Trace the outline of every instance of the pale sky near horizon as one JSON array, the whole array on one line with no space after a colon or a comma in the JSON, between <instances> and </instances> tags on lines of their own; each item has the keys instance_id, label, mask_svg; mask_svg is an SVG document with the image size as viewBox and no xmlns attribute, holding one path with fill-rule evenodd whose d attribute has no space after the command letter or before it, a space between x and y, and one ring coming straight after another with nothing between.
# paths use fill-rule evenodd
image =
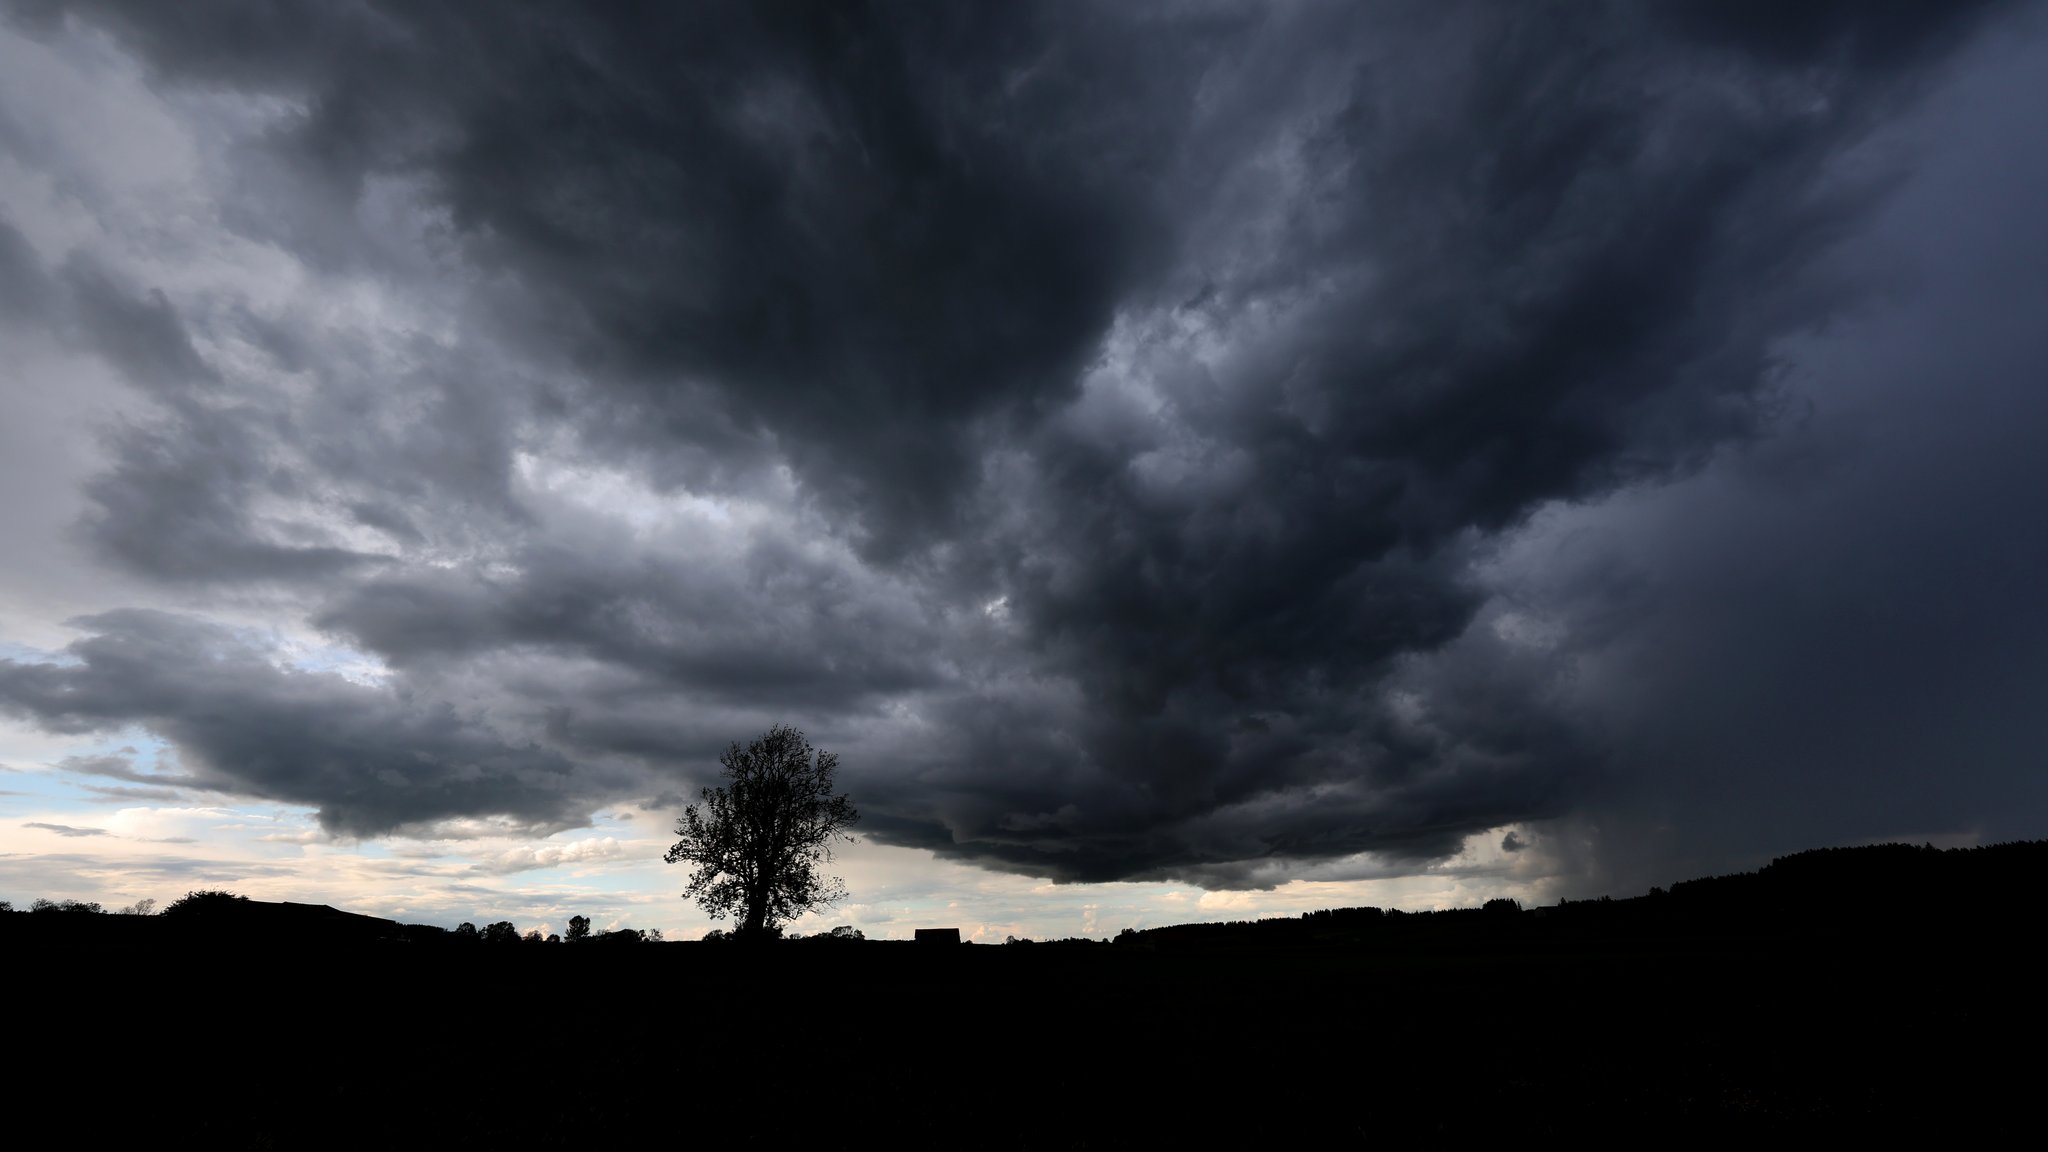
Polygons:
<instances>
[{"instance_id":1,"label":"pale sky near horizon","mask_svg":"<svg viewBox=\"0 0 2048 1152\"><path fill-rule=\"evenodd\" d=\"M693 5L638 16L557 5L0 3L0 899L141 900L212 887L420 922L708 930L661 852L725 746L787 722L833 753L863 820L836 864L850 901L793 927L1053 938L1352 905L1424 908L1627 894L1813 847L1898 840L1956 845L2048 837L2038 729L2048 685L2048 7L2035 3Z\"/></svg>"}]
</instances>

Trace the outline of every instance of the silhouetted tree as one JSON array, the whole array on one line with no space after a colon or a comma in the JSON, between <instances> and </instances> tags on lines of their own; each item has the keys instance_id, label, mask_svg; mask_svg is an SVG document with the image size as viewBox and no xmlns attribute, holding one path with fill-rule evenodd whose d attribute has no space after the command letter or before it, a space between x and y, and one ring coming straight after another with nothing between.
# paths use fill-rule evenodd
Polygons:
<instances>
[{"instance_id":1,"label":"silhouetted tree","mask_svg":"<svg viewBox=\"0 0 2048 1152\"><path fill-rule=\"evenodd\" d=\"M665 861L697 865L684 895L695 899L714 920L737 914L741 921L734 936L754 940L773 934L780 923L845 897L839 879L820 875L817 865L831 859L832 842L853 840L843 831L859 818L848 796L832 791L837 756L813 749L799 730L779 724L744 748L735 741L720 758L728 784L703 790L703 807L689 805L675 830L681 838L665 855Z\"/></svg>"},{"instance_id":2,"label":"silhouetted tree","mask_svg":"<svg viewBox=\"0 0 2048 1152\"><path fill-rule=\"evenodd\" d=\"M160 915L175 918L201 918L226 914L232 915L246 908L249 898L225 890L204 889L191 891L164 908Z\"/></svg>"},{"instance_id":3,"label":"silhouetted tree","mask_svg":"<svg viewBox=\"0 0 2048 1152\"><path fill-rule=\"evenodd\" d=\"M154 914L156 901L152 898L144 898L118 910L118 914L129 915L148 916Z\"/></svg>"},{"instance_id":4,"label":"silhouetted tree","mask_svg":"<svg viewBox=\"0 0 2048 1152\"><path fill-rule=\"evenodd\" d=\"M482 930L482 938L485 943L496 944L512 944L520 942L520 936L514 924L509 921L499 921L489 925Z\"/></svg>"},{"instance_id":5,"label":"silhouetted tree","mask_svg":"<svg viewBox=\"0 0 2048 1152\"><path fill-rule=\"evenodd\" d=\"M587 939L590 934L590 919L585 916L578 915L570 917L564 939L568 942L578 942Z\"/></svg>"}]
</instances>

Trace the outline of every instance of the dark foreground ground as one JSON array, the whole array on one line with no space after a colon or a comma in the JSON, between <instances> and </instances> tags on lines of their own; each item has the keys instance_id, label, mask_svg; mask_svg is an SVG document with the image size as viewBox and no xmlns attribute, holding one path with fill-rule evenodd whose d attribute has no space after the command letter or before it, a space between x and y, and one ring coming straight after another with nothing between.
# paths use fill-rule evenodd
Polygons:
<instances>
[{"instance_id":1,"label":"dark foreground ground","mask_svg":"<svg viewBox=\"0 0 2048 1152\"><path fill-rule=\"evenodd\" d=\"M201 1147L650 1145L843 1143L1018 1149L1297 1143L1439 1146L1546 1138L1639 1144L1756 1138L2029 1139L2042 1123L2045 1032L2039 956L2024 928L1990 937L1843 941L1541 941L1391 952L1329 945L1170 950L1120 946L740 945L692 942L608 950L557 946L487 951L378 946L137 949L20 946L8 960L13 1119L50 1118L75 1143L192 1138Z\"/></svg>"}]
</instances>

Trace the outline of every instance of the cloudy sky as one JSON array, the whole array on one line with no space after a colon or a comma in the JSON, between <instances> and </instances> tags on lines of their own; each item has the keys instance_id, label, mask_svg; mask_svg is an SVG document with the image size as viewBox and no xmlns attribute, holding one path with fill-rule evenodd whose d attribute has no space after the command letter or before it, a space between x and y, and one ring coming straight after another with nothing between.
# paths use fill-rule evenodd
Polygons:
<instances>
[{"instance_id":1,"label":"cloudy sky","mask_svg":"<svg viewBox=\"0 0 2048 1152\"><path fill-rule=\"evenodd\" d=\"M693 936L711 927L660 859L677 813L716 773L719 750L785 721L836 754L864 836L837 861L852 900L797 927L1058 937L1358 903L1417 908L1641 890L1811 847L1897 839L1963 844L2048 836L2048 6L2023 3L544 4L7 2L0 30L0 897L129 901L212 886L431 923L504 919L559 930L570 914Z\"/></svg>"}]
</instances>

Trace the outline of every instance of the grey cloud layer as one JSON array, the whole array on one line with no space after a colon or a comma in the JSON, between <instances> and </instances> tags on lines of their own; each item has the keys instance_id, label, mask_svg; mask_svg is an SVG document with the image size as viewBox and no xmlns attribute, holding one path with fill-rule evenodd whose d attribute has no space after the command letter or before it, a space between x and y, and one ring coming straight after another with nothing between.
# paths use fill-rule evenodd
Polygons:
<instances>
[{"instance_id":1,"label":"grey cloud layer","mask_svg":"<svg viewBox=\"0 0 2048 1152\"><path fill-rule=\"evenodd\" d=\"M73 666L9 664L0 697L58 729L146 724L180 744L216 783L317 805L330 828L359 834L484 812L560 827L612 798L674 794L740 723L792 718L845 756L874 836L1060 880L1175 876L1215 885L1270 883L1290 865L1372 852L1405 865L1447 857L1473 833L1588 811L1614 788L1616 745L1560 687L1582 649L1524 643L1480 566L1540 508L1681 477L1779 418L1782 344L1857 305L1826 259L1859 236L1889 186L1854 151L1905 109L1998 6L1745 5L669 6L648 10L221 5L77 4L64 20L107 30L173 87L282 99L292 111L224 154L223 221L296 257L311 276L364 279L433 308L452 336L347 333L303 307L191 307L82 263L47 269L18 234L0 228L0 306L40 307L36 276L70 284L56 308L150 398L150 414L111 434L118 463L92 485L88 534L109 558L168 585L271 588L308 622L381 657L390 691L280 672L257 656L180 657L225 642L197 624L126 613L100 618Z\"/></svg>"},{"instance_id":2,"label":"grey cloud layer","mask_svg":"<svg viewBox=\"0 0 2048 1152\"><path fill-rule=\"evenodd\" d=\"M0 662L0 707L30 716L54 731L87 733L143 724L180 747L195 785L315 806L323 826L334 833L357 835L388 833L409 825L482 813L507 814L544 829L581 825L588 795L604 791L592 768L535 743L509 742L488 726L439 702L409 700L404 692L361 686L336 676L283 669L260 648L223 628L167 614L129 610L76 622L94 634L70 646L71 664Z\"/></svg>"}]
</instances>

